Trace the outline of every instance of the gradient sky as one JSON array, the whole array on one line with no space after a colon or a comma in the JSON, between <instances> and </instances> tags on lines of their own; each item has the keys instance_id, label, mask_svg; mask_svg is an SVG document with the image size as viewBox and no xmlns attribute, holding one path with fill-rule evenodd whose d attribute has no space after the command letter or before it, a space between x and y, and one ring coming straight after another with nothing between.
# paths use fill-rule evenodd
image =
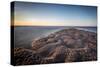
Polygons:
<instances>
[{"instance_id":1,"label":"gradient sky","mask_svg":"<svg viewBox=\"0 0 100 67\"><path fill-rule=\"evenodd\" d=\"M23 25L32 26L97 26L97 10L96 6L81 6L77 5L79 6L75 5L77 6L73 5L63 5L59 4L61 5L55 4L57 5L53 4L50 4L36 3L19 2L15 2L15 5L14 10L15 8L14 17L14 25L18 25L25 26Z\"/></svg>"}]
</instances>

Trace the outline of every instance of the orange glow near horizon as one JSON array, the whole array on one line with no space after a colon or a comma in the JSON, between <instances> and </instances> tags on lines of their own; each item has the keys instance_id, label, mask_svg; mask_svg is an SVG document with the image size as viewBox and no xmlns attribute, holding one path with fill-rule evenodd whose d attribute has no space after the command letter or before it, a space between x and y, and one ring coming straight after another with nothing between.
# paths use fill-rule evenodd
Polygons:
<instances>
[{"instance_id":1,"label":"orange glow near horizon","mask_svg":"<svg viewBox=\"0 0 100 67\"><path fill-rule=\"evenodd\" d=\"M97 7L84 6L80 6L66 5L62 5L48 4L32 3L34 4L30 3L23 3L25 2L21 3L23 2L19 3L21 2L16 2L15 6L14 7L14 11L12 11L12 21L11 19L12 23L12 26L97 26Z\"/></svg>"},{"instance_id":2,"label":"orange glow near horizon","mask_svg":"<svg viewBox=\"0 0 100 67\"><path fill-rule=\"evenodd\" d=\"M86 21L74 20L69 20L61 22L62 21L56 21L58 22L54 21L55 22L51 21L40 20L34 21L36 20L30 21L25 20L21 21L16 20L12 21L11 27L12 26L89 26L90 25L92 21L90 22L87 20L87 25L83 23L85 22L86 22ZM13 23L14 23L14 24L13 25Z\"/></svg>"},{"instance_id":3,"label":"orange glow near horizon","mask_svg":"<svg viewBox=\"0 0 100 67\"><path fill-rule=\"evenodd\" d=\"M52 23L54 22L34 22L30 21L32 22L24 21L16 21L15 20L14 25L11 26L56 26L61 25L59 26L64 26L64 24L56 22Z\"/></svg>"}]
</instances>

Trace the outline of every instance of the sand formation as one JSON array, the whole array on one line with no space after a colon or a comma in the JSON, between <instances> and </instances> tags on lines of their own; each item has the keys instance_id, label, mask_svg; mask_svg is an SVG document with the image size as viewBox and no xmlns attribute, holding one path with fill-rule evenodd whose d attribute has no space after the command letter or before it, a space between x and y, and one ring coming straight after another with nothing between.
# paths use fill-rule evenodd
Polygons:
<instances>
[{"instance_id":1,"label":"sand formation","mask_svg":"<svg viewBox=\"0 0 100 67\"><path fill-rule=\"evenodd\" d=\"M53 33L52 33L49 35L43 38L41 38L33 40L32 45L32 49L18 48L14 48L14 59L15 57L14 61L15 65L21 65L36 64L41 64L56 63L72 62L87 61L97 60L97 34L93 32L86 31L75 29L64 29L57 32Z\"/></svg>"}]
</instances>

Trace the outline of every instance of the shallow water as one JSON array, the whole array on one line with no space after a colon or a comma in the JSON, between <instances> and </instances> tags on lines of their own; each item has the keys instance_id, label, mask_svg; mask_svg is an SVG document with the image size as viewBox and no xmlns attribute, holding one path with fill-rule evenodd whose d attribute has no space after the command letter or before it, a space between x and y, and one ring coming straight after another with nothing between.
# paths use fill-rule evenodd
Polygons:
<instances>
[{"instance_id":1,"label":"shallow water","mask_svg":"<svg viewBox=\"0 0 100 67\"><path fill-rule=\"evenodd\" d=\"M59 26L55 27L57 26L48 26L50 27L47 26L43 27L39 26L41 27L37 26L17 26L15 27L14 28L14 47L19 47L30 48L31 46L32 41L37 38L44 37L45 37L50 34L60 30L62 29L66 29L71 28L73 27ZM95 27L74 27L81 30L83 30L93 32L97 33L95 32L97 32L97 28Z\"/></svg>"}]
</instances>

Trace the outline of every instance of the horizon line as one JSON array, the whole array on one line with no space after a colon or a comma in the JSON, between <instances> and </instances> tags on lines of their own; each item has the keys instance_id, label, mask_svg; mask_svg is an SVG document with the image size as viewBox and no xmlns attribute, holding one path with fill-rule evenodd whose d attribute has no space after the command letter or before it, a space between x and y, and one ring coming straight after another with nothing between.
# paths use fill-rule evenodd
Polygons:
<instances>
[{"instance_id":1,"label":"horizon line","mask_svg":"<svg viewBox=\"0 0 100 67\"><path fill-rule=\"evenodd\" d=\"M98 27L96 26L47 26L43 25L45 26L33 25L10 25L13 26L24 26L28 27L29 26L40 27Z\"/></svg>"}]
</instances>

